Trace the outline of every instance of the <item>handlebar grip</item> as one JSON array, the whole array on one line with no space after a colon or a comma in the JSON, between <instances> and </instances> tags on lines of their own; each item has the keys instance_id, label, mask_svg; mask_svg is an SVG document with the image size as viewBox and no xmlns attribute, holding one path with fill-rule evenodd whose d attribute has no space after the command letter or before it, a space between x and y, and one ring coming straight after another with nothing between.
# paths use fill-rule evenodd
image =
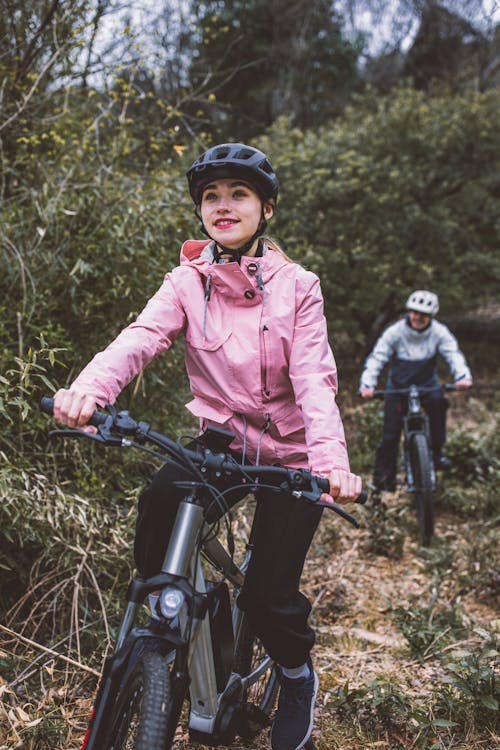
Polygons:
<instances>
[{"instance_id":1,"label":"handlebar grip","mask_svg":"<svg viewBox=\"0 0 500 750\"><path fill-rule=\"evenodd\" d=\"M49 397L42 397L40 401L40 408L43 412L53 416L53 408L54 402L53 398Z\"/></svg>"},{"instance_id":2,"label":"handlebar grip","mask_svg":"<svg viewBox=\"0 0 500 750\"><path fill-rule=\"evenodd\" d=\"M329 480L324 477L317 477L317 482L318 486L321 491L330 494L330 487ZM359 496L353 501L359 504L365 504L368 498L368 494L366 490L362 490Z\"/></svg>"},{"instance_id":3,"label":"handlebar grip","mask_svg":"<svg viewBox=\"0 0 500 750\"><path fill-rule=\"evenodd\" d=\"M356 499L355 501L357 504L361 504L363 505L367 502L368 498L368 493L366 490L362 490L360 494Z\"/></svg>"},{"instance_id":4,"label":"handlebar grip","mask_svg":"<svg viewBox=\"0 0 500 750\"><path fill-rule=\"evenodd\" d=\"M330 492L330 486L328 478L324 477L316 477L318 486L321 491L329 494Z\"/></svg>"},{"instance_id":5,"label":"handlebar grip","mask_svg":"<svg viewBox=\"0 0 500 750\"><path fill-rule=\"evenodd\" d=\"M109 415L104 412L99 411L95 411L91 418L88 420L88 424L96 427L102 424L104 424ZM40 401L40 409L51 416L53 416L53 412L54 402L53 398L49 397L42 397Z\"/></svg>"}]
</instances>

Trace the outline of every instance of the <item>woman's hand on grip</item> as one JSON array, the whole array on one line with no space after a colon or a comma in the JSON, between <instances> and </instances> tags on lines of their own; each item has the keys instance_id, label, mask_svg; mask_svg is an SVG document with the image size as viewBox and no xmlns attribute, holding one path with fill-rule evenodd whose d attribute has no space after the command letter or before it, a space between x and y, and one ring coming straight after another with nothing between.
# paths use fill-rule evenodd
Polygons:
<instances>
[{"instance_id":1,"label":"woman's hand on grip","mask_svg":"<svg viewBox=\"0 0 500 750\"><path fill-rule=\"evenodd\" d=\"M473 386L471 385L473 384L471 379L463 379L461 380L455 381L454 386L456 390L464 390L468 389Z\"/></svg>"},{"instance_id":2,"label":"woman's hand on grip","mask_svg":"<svg viewBox=\"0 0 500 750\"><path fill-rule=\"evenodd\" d=\"M96 403L94 398L86 394L70 388L71 389L61 389L54 395L54 406L53 413L56 420L72 428L83 428L91 417L97 407ZM94 432L96 428L88 427L87 429Z\"/></svg>"},{"instance_id":3,"label":"woman's hand on grip","mask_svg":"<svg viewBox=\"0 0 500 750\"><path fill-rule=\"evenodd\" d=\"M366 399L370 399L374 398L374 393L375 389L371 387L362 387L359 389L359 393L361 397Z\"/></svg>"},{"instance_id":4,"label":"woman's hand on grip","mask_svg":"<svg viewBox=\"0 0 500 750\"><path fill-rule=\"evenodd\" d=\"M321 497L322 502L331 503L333 502L342 504L355 501L362 489L362 482L361 477L345 470L337 469L333 469L328 477L330 484L330 494L324 493Z\"/></svg>"}]
</instances>

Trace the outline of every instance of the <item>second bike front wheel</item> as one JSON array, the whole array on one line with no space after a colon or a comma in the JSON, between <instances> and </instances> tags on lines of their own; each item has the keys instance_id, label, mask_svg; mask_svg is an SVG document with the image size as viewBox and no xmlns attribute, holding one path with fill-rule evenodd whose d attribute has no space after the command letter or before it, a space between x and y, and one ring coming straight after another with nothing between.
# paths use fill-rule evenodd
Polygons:
<instances>
[{"instance_id":1,"label":"second bike front wheel","mask_svg":"<svg viewBox=\"0 0 500 750\"><path fill-rule=\"evenodd\" d=\"M431 471L431 458L427 439L424 434L416 433L413 437L410 444L410 457L414 483L414 493L420 538L423 545L429 544L434 532L434 504Z\"/></svg>"},{"instance_id":2,"label":"second bike front wheel","mask_svg":"<svg viewBox=\"0 0 500 750\"><path fill-rule=\"evenodd\" d=\"M275 665L271 663L269 667L249 686L244 695L242 714L238 734L245 739L250 739L257 735L263 728L269 724L271 713L274 707L278 690L278 679ZM235 652L234 670L243 676L251 675L262 663L268 657L260 641L254 634L245 615L241 627Z\"/></svg>"},{"instance_id":3,"label":"second bike front wheel","mask_svg":"<svg viewBox=\"0 0 500 750\"><path fill-rule=\"evenodd\" d=\"M169 710L171 702L170 675L166 657L155 651L145 651L137 660L127 677L121 689L114 708L106 743L106 750L164 750L167 746L167 734L169 722Z\"/></svg>"}]
</instances>

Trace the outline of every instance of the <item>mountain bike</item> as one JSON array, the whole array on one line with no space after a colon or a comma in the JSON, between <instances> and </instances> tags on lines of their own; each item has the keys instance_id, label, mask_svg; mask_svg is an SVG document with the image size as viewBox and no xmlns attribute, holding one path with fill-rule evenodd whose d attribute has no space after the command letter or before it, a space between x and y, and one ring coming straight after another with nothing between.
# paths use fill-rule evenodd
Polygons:
<instances>
[{"instance_id":1,"label":"mountain bike","mask_svg":"<svg viewBox=\"0 0 500 750\"><path fill-rule=\"evenodd\" d=\"M252 631L245 614L235 605L250 557L258 502L243 561L239 566L234 559L234 540L228 525L225 546L204 517L207 498L224 505L224 495L215 488L217 481L222 475L234 486L255 494L261 486L271 486L314 505L329 508L358 528L360 522L339 505L321 502L321 492L329 492L329 481L302 469L239 464L229 448L234 435L227 431L211 427L188 447L152 429L148 423L134 420L127 411L118 412L109 405L106 412L96 411L89 422L98 429L95 433L71 429L59 429L49 432L51 436L92 439L102 445L143 450L187 470L193 480L177 483L185 490L170 537L161 572L150 578L133 578L129 585L124 612L113 652L105 661L94 707L81 750L167 750L171 748L181 715L186 716L191 740L211 746L229 746L236 736L249 740L269 725L279 686L277 668ZM144 628L137 625L140 610L148 595L159 591L157 613ZM45 397L41 403L42 410L52 415L53 400ZM308 750L315 750L311 739L303 746ZM366 502L366 495L363 491L356 502Z\"/></svg>"},{"instance_id":2,"label":"mountain bike","mask_svg":"<svg viewBox=\"0 0 500 750\"><path fill-rule=\"evenodd\" d=\"M430 433L429 419L422 406L420 396L425 393L441 389L447 391L457 390L453 384L448 384L426 387L413 384L406 388L374 390L374 397L383 398L387 395L398 395L408 398L408 408L403 420L403 465L406 477L407 491L413 495L415 503L420 539L424 546L428 546L434 533L435 516L434 511L434 493L436 489L436 477Z\"/></svg>"}]
</instances>

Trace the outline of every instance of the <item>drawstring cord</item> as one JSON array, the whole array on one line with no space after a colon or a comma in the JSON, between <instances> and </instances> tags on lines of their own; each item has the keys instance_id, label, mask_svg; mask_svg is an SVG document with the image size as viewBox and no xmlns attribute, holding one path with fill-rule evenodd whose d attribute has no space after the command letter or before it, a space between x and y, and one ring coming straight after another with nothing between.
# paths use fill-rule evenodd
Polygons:
<instances>
[{"instance_id":1,"label":"drawstring cord","mask_svg":"<svg viewBox=\"0 0 500 750\"><path fill-rule=\"evenodd\" d=\"M261 447L261 443L264 436L269 430L271 426L271 418L270 413L266 413L265 422L261 430L257 443L256 459L255 462L257 466L259 464ZM243 443L241 464L244 464L246 459L247 439L247 420L244 414L235 412L235 416L241 417L243 424Z\"/></svg>"},{"instance_id":2,"label":"drawstring cord","mask_svg":"<svg viewBox=\"0 0 500 750\"><path fill-rule=\"evenodd\" d=\"M256 465L259 464L261 445L262 440L265 434L269 431L271 424L271 418L269 413L266 413L265 421L258 439L256 457Z\"/></svg>"},{"instance_id":3,"label":"drawstring cord","mask_svg":"<svg viewBox=\"0 0 500 750\"><path fill-rule=\"evenodd\" d=\"M242 457L242 461L243 465L245 463L246 453L246 449L247 427L247 421L245 415L241 415L243 422L243 444Z\"/></svg>"},{"instance_id":4,"label":"drawstring cord","mask_svg":"<svg viewBox=\"0 0 500 750\"><path fill-rule=\"evenodd\" d=\"M258 269L257 278L258 288L262 291L264 291L264 285L262 276L262 272L260 264L257 264Z\"/></svg>"},{"instance_id":5,"label":"drawstring cord","mask_svg":"<svg viewBox=\"0 0 500 750\"><path fill-rule=\"evenodd\" d=\"M204 339L206 335L206 327L207 317L208 303L210 299L211 295L211 284L212 278L211 274L208 274L205 285L204 303L203 322L203 326L202 330L203 334Z\"/></svg>"},{"instance_id":6,"label":"drawstring cord","mask_svg":"<svg viewBox=\"0 0 500 750\"><path fill-rule=\"evenodd\" d=\"M259 290L263 293L263 306L265 306L266 302L266 291L267 291L263 281L262 270L260 263L257 263L257 277L256 277Z\"/></svg>"}]
</instances>

